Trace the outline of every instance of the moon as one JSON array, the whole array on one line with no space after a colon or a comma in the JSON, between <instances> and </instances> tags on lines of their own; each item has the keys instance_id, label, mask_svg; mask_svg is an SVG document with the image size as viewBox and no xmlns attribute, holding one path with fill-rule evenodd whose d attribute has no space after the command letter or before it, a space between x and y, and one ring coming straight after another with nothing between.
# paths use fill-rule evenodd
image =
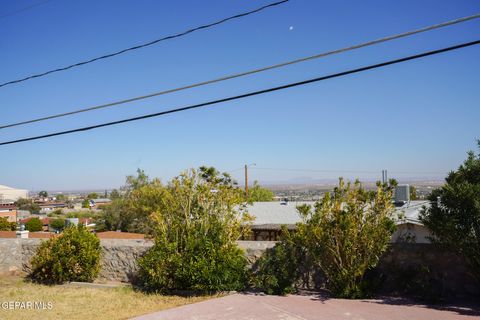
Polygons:
<instances>
[{"instance_id":1,"label":"moon","mask_svg":"<svg viewBox=\"0 0 480 320\"><path fill-rule=\"evenodd\" d=\"M293 30L293 26L290 26L289 29L291 32Z\"/></svg>"}]
</instances>

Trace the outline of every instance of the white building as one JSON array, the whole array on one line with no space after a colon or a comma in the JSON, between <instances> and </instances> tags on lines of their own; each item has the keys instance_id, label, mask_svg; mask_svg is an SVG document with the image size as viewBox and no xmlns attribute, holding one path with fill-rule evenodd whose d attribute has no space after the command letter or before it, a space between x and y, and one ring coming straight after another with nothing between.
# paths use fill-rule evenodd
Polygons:
<instances>
[{"instance_id":1,"label":"white building","mask_svg":"<svg viewBox=\"0 0 480 320\"><path fill-rule=\"evenodd\" d=\"M23 189L17 189L10 187L2 185L0 185L0 204L10 203L14 202L20 198L27 198L28 196L28 191Z\"/></svg>"}]
</instances>

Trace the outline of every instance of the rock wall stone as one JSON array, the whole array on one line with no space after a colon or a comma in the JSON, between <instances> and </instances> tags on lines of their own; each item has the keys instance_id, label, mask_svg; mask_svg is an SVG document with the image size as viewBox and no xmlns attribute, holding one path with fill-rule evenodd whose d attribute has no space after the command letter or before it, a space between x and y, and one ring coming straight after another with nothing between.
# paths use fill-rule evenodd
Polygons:
<instances>
[{"instance_id":1,"label":"rock wall stone","mask_svg":"<svg viewBox=\"0 0 480 320\"><path fill-rule=\"evenodd\" d=\"M101 268L97 280L101 282L117 281L128 282L134 281L138 270L137 259L143 255L154 243L148 240L124 239L101 239L102 252L101 257ZM30 270L30 261L39 245L43 239L0 239L0 274L27 274ZM251 266L263 253L266 249L274 246L275 242L271 241L238 241L239 245L245 252L248 261Z\"/></svg>"},{"instance_id":2,"label":"rock wall stone","mask_svg":"<svg viewBox=\"0 0 480 320\"><path fill-rule=\"evenodd\" d=\"M35 252L35 250L39 243L39 239L0 239L0 274L5 273L18 274L29 270L28 269L29 261Z\"/></svg>"},{"instance_id":3,"label":"rock wall stone","mask_svg":"<svg viewBox=\"0 0 480 320\"><path fill-rule=\"evenodd\" d=\"M447 290L449 294L456 295L478 293L478 287L468 270L466 262L459 256L430 244L392 244L389 249L382 257L376 270L385 278L385 284L392 287L398 285L398 281L402 281L401 277L405 275L405 270L426 273L420 275L422 281L430 281L429 277L440 283L442 290ZM145 240L123 239L102 239L101 271L97 279L100 283L113 281L130 282L134 281L138 270L137 260L153 245L153 241ZM30 270L30 261L42 239L0 239L0 274L27 274ZM238 241L239 246L243 249L250 266L261 257L264 252L275 245L275 241Z\"/></svg>"},{"instance_id":4,"label":"rock wall stone","mask_svg":"<svg viewBox=\"0 0 480 320\"><path fill-rule=\"evenodd\" d=\"M153 245L152 241L141 240L111 239L105 239L100 241L102 247L101 266L100 273L98 277L98 281L113 281L132 282L134 281L138 270L137 259L141 257Z\"/></svg>"},{"instance_id":5,"label":"rock wall stone","mask_svg":"<svg viewBox=\"0 0 480 320\"><path fill-rule=\"evenodd\" d=\"M388 293L397 292L407 289L407 291L418 291L410 293L431 297L426 298L445 298L469 296L480 296L480 284L476 282L469 270L468 264L464 258L450 251L431 244L417 243L395 243L385 252L375 270L377 274L381 277L383 282L382 286Z\"/></svg>"}]
</instances>

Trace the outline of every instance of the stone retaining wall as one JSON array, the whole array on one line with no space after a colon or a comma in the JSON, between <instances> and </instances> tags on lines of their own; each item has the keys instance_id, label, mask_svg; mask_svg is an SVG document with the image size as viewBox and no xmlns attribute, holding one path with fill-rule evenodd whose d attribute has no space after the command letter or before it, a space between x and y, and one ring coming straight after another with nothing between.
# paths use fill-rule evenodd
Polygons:
<instances>
[{"instance_id":1,"label":"stone retaining wall","mask_svg":"<svg viewBox=\"0 0 480 320\"><path fill-rule=\"evenodd\" d=\"M453 294L478 292L478 288L469 272L465 261L453 253L446 251L429 244L392 244L390 248L383 256L376 270L381 273L387 285L391 287L398 285L398 281L403 281L401 276L405 276L405 270L416 273L425 273L419 275L421 281L423 277L432 277L441 284L442 290L447 290ZM133 280L138 270L136 261L154 244L147 240L119 239L101 239L102 251L101 270L97 280L101 282L117 281L128 282ZM0 274L11 273L24 274L29 272L29 262L42 239L0 239ZM264 253L266 249L275 246L275 241L238 241L239 246L244 250L248 261L251 266Z\"/></svg>"},{"instance_id":2,"label":"stone retaining wall","mask_svg":"<svg viewBox=\"0 0 480 320\"><path fill-rule=\"evenodd\" d=\"M103 282L112 281L117 281L128 282L134 279L138 268L136 261L140 257L153 245L152 241L144 240L122 239L101 239L101 245L102 249L101 268L98 280ZM42 239L8 239L0 239L0 274L24 274L29 272L30 268L29 263ZM257 260L267 248L274 246L275 242L265 241L239 241L239 246L245 250L246 257L250 264Z\"/></svg>"},{"instance_id":3,"label":"stone retaining wall","mask_svg":"<svg viewBox=\"0 0 480 320\"><path fill-rule=\"evenodd\" d=\"M382 287L389 293L393 292L406 293L400 290L409 291L412 295L421 294L414 291L425 291L420 295L427 295L427 298L445 298L469 296L480 296L480 284L476 282L470 271L467 263L465 259L449 251L431 244L417 244L399 243L391 245L389 249L382 257L375 270L377 276L380 275L383 282Z\"/></svg>"}]
</instances>

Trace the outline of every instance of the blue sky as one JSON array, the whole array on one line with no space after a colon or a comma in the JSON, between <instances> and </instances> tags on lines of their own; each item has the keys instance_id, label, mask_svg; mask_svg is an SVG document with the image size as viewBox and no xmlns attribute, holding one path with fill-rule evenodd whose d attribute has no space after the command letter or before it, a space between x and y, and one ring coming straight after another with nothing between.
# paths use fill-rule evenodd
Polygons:
<instances>
[{"instance_id":1,"label":"blue sky","mask_svg":"<svg viewBox=\"0 0 480 320\"><path fill-rule=\"evenodd\" d=\"M149 174L166 180L185 169L206 164L228 171L240 168L246 163L257 163L250 177L264 183L291 181L300 177L330 179L340 175L365 179L380 178L382 169L387 169L393 177L438 177L461 164L467 150L475 149L480 127L480 45L436 56L358 74L197 110L82 133L0 147L0 184L35 190L87 189L117 187L139 166ZM76 109L171 88L342 47L477 13L480 7L476 1L317 1L293 0L288 3L220 26L82 67L18 84L0 88L0 123L4 124ZM270 1L94 1L53 0L32 9L0 19L0 83L121 49L258 7ZM282 69L95 112L0 131L1 141L105 122L229 96L327 74L478 39L480 21L470 21L462 24ZM0 15L33 4L33 0L2 0L0 4ZM265 170L259 168L336 170L340 172L312 172ZM232 172L240 180L242 171Z\"/></svg>"}]
</instances>

